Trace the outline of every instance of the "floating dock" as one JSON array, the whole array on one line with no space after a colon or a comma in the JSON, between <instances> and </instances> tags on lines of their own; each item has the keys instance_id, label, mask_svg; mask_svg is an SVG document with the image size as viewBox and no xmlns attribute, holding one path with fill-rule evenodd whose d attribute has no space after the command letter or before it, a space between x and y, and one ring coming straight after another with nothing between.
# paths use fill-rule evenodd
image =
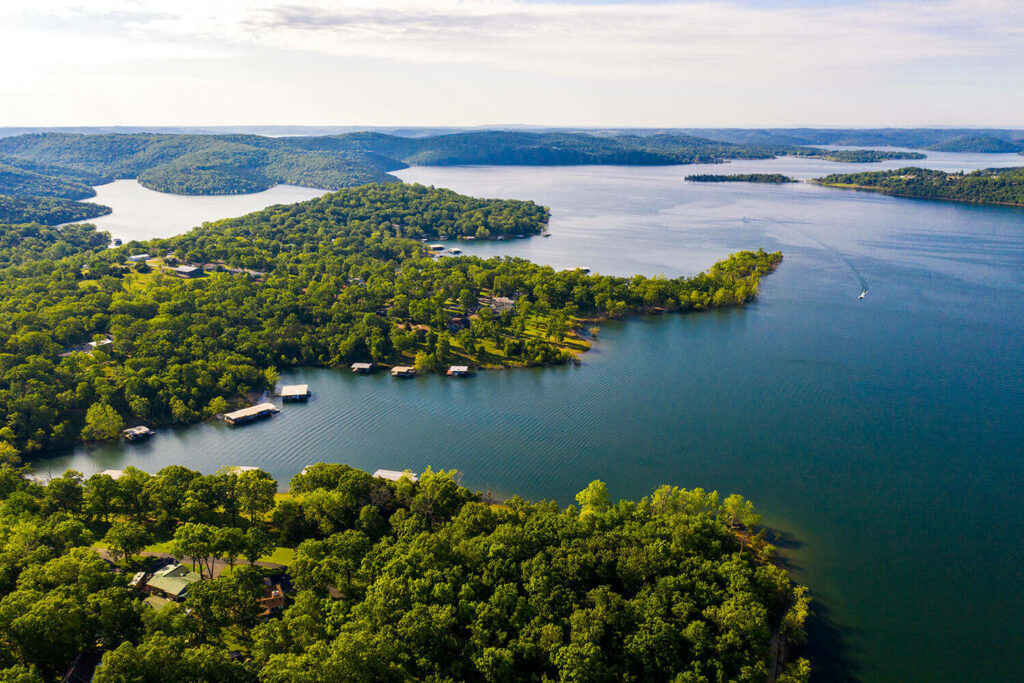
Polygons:
<instances>
[{"instance_id":1,"label":"floating dock","mask_svg":"<svg viewBox=\"0 0 1024 683\"><path fill-rule=\"evenodd\" d=\"M469 366L460 365L458 366L451 366L447 372L447 376L454 377L465 377L470 375L471 373Z\"/></svg>"},{"instance_id":2,"label":"floating dock","mask_svg":"<svg viewBox=\"0 0 1024 683\"><path fill-rule=\"evenodd\" d=\"M368 374L372 373L374 367L372 363L358 362L351 364L351 368L353 372L361 374Z\"/></svg>"},{"instance_id":3,"label":"floating dock","mask_svg":"<svg viewBox=\"0 0 1024 683\"><path fill-rule=\"evenodd\" d=\"M279 412L279 408L272 403L266 402L225 414L224 419L228 424L235 425L244 424L269 417Z\"/></svg>"},{"instance_id":4,"label":"floating dock","mask_svg":"<svg viewBox=\"0 0 1024 683\"><path fill-rule=\"evenodd\" d=\"M281 398L285 401L304 401L308 399L311 393L307 384L303 384L299 385L287 385L283 386L280 392Z\"/></svg>"},{"instance_id":5,"label":"floating dock","mask_svg":"<svg viewBox=\"0 0 1024 683\"><path fill-rule=\"evenodd\" d=\"M407 378L415 377L416 371L414 367L406 366L396 366L392 368L391 373L392 377Z\"/></svg>"},{"instance_id":6,"label":"floating dock","mask_svg":"<svg viewBox=\"0 0 1024 683\"><path fill-rule=\"evenodd\" d=\"M123 430L121 433L123 438L131 442L148 438L156 434L153 430L145 426L138 426Z\"/></svg>"}]
</instances>

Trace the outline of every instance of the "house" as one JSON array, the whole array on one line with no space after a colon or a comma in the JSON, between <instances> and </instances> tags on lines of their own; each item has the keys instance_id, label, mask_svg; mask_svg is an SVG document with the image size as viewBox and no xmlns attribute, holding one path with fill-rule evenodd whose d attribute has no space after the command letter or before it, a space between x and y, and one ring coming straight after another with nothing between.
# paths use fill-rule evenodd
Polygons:
<instances>
[{"instance_id":1,"label":"house","mask_svg":"<svg viewBox=\"0 0 1024 683\"><path fill-rule=\"evenodd\" d=\"M183 602L190 586L201 579L200 575L187 569L184 565L169 564L153 573L152 577L147 581L143 590L153 596L176 602Z\"/></svg>"},{"instance_id":2,"label":"house","mask_svg":"<svg viewBox=\"0 0 1024 683\"><path fill-rule=\"evenodd\" d=\"M357 373L364 374L368 374L372 372L373 368L373 363L357 362L351 365L352 371Z\"/></svg>"},{"instance_id":3,"label":"house","mask_svg":"<svg viewBox=\"0 0 1024 683\"><path fill-rule=\"evenodd\" d=\"M285 385L281 388L280 395L284 401L303 401L308 399L310 395L310 392L307 384L303 384L299 385Z\"/></svg>"},{"instance_id":4,"label":"house","mask_svg":"<svg viewBox=\"0 0 1024 683\"><path fill-rule=\"evenodd\" d=\"M126 260L133 262L144 262L152 257L147 253L142 253L128 256Z\"/></svg>"},{"instance_id":5,"label":"house","mask_svg":"<svg viewBox=\"0 0 1024 683\"><path fill-rule=\"evenodd\" d=\"M95 350L100 347L110 345L113 343L113 340L109 337L103 339L87 342L85 345L87 351L91 351Z\"/></svg>"},{"instance_id":6,"label":"house","mask_svg":"<svg viewBox=\"0 0 1024 683\"><path fill-rule=\"evenodd\" d=\"M258 616L262 619L267 619L280 613L287 606L287 592L290 587L286 574L276 576L268 576L264 578L264 589L259 601L261 611Z\"/></svg>"},{"instance_id":7,"label":"house","mask_svg":"<svg viewBox=\"0 0 1024 683\"><path fill-rule=\"evenodd\" d=\"M224 414L224 420L229 424L235 425L248 423L260 419L268 417L279 412L281 410L271 403L265 402L253 406Z\"/></svg>"},{"instance_id":8,"label":"house","mask_svg":"<svg viewBox=\"0 0 1024 683\"><path fill-rule=\"evenodd\" d=\"M199 267L187 265L179 266L173 269L175 274L183 278L194 278L203 275L203 270Z\"/></svg>"},{"instance_id":9,"label":"house","mask_svg":"<svg viewBox=\"0 0 1024 683\"><path fill-rule=\"evenodd\" d=\"M394 366L391 371L392 377L406 378L410 378L415 376L416 371L414 367L404 366Z\"/></svg>"},{"instance_id":10,"label":"house","mask_svg":"<svg viewBox=\"0 0 1024 683\"><path fill-rule=\"evenodd\" d=\"M451 366L447 372L447 376L460 377L465 377L471 374L469 367L464 365L460 365L458 366Z\"/></svg>"},{"instance_id":11,"label":"house","mask_svg":"<svg viewBox=\"0 0 1024 683\"><path fill-rule=\"evenodd\" d=\"M145 426L138 426L126 429L121 432L123 438L129 441L135 441L144 439L152 436L156 433L151 429Z\"/></svg>"},{"instance_id":12,"label":"house","mask_svg":"<svg viewBox=\"0 0 1024 683\"><path fill-rule=\"evenodd\" d=\"M404 478L408 479L415 484L419 479L416 475L409 472L404 472L382 469L378 469L373 473L372 477L385 479L391 481L399 481Z\"/></svg>"},{"instance_id":13,"label":"house","mask_svg":"<svg viewBox=\"0 0 1024 683\"><path fill-rule=\"evenodd\" d=\"M460 316L453 316L447 324L448 330L454 332L469 328L471 323L466 317Z\"/></svg>"},{"instance_id":14,"label":"house","mask_svg":"<svg viewBox=\"0 0 1024 683\"><path fill-rule=\"evenodd\" d=\"M80 653L71 664L61 679L61 683L90 683L93 679L95 671L99 664L103 653L100 651L94 650Z\"/></svg>"}]
</instances>

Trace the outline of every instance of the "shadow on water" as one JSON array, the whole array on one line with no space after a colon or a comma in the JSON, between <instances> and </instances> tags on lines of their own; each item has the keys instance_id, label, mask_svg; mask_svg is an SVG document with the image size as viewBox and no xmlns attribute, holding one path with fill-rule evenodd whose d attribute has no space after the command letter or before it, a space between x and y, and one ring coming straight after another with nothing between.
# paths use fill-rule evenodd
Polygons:
<instances>
[{"instance_id":1,"label":"shadow on water","mask_svg":"<svg viewBox=\"0 0 1024 683\"><path fill-rule=\"evenodd\" d=\"M791 533L780 529L769 527L761 527L765 533L765 540L778 550L774 557L774 561L791 573L802 570L802 566L795 562L790 553L803 548L806 544Z\"/></svg>"},{"instance_id":2,"label":"shadow on water","mask_svg":"<svg viewBox=\"0 0 1024 683\"><path fill-rule=\"evenodd\" d=\"M811 604L811 613L806 622L807 638L808 645L804 654L809 659L812 668L811 683L860 683L860 667L854 662L863 660L863 653L849 643L858 634L857 630L839 623L833 618L828 607L814 599Z\"/></svg>"}]
</instances>

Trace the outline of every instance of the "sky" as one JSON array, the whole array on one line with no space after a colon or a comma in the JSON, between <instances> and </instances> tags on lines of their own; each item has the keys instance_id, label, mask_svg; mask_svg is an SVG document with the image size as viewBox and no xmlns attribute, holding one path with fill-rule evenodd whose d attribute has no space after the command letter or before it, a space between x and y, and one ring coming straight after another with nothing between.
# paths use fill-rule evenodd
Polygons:
<instances>
[{"instance_id":1,"label":"sky","mask_svg":"<svg viewBox=\"0 0 1024 683\"><path fill-rule=\"evenodd\" d=\"M0 126L167 125L279 125L456 126L515 124L610 127L959 126L1024 126L1024 0L733 0L723 1L313 0L0 0Z\"/></svg>"}]
</instances>

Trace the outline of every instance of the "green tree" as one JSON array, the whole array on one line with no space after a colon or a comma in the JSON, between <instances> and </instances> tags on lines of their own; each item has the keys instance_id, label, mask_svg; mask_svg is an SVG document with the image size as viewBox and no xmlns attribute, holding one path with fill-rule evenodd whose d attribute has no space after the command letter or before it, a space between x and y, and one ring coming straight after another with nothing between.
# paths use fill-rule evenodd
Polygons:
<instances>
[{"instance_id":1,"label":"green tree","mask_svg":"<svg viewBox=\"0 0 1024 683\"><path fill-rule=\"evenodd\" d=\"M126 521L122 522L116 522L109 528L104 540L114 558L124 558L129 560L153 542L154 538L152 531L144 524L133 521Z\"/></svg>"},{"instance_id":2,"label":"green tree","mask_svg":"<svg viewBox=\"0 0 1024 683\"><path fill-rule=\"evenodd\" d=\"M106 440L118 437L124 425L121 417L113 407L105 403L94 403L87 409L85 426L82 431L82 437L87 440Z\"/></svg>"}]
</instances>

